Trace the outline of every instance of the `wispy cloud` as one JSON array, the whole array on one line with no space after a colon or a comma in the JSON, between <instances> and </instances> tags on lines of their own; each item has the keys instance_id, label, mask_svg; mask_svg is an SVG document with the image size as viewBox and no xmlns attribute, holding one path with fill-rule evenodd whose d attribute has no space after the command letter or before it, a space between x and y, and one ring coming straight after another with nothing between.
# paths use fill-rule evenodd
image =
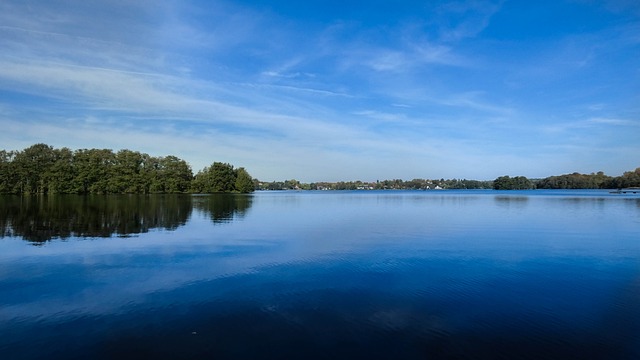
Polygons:
<instances>
[{"instance_id":1,"label":"wispy cloud","mask_svg":"<svg viewBox=\"0 0 640 360\"><path fill-rule=\"evenodd\" d=\"M591 118L585 121L589 124L621 126L640 127L640 118L634 121L634 120L614 118L605 118L597 117L595 118Z\"/></svg>"},{"instance_id":2,"label":"wispy cloud","mask_svg":"<svg viewBox=\"0 0 640 360\"><path fill-rule=\"evenodd\" d=\"M482 99L483 91L472 91L452 95L447 98L433 99L435 101L448 106L467 108L479 111L492 113L505 116L509 116L514 114L515 110L510 107L493 104Z\"/></svg>"},{"instance_id":3,"label":"wispy cloud","mask_svg":"<svg viewBox=\"0 0 640 360\"><path fill-rule=\"evenodd\" d=\"M362 110L353 112L354 115L366 117L370 119L382 121L387 122L404 122L408 120L404 114L398 113L388 113L375 110Z\"/></svg>"},{"instance_id":4,"label":"wispy cloud","mask_svg":"<svg viewBox=\"0 0 640 360\"><path fill-rule=\"evenodd\" d=\"M399 49L362 49L362 52L356 56L365 60L364 64L377 71L399 71L406 72L414 70L416 67L426 65L439 65L460 66L465 62L454 55L449 47L438 45L432 45L422 44Z\"/></svg>"},{"instance_id":5,"label":"wispy cloud","mask_svg":"<svg viewBox=\"0 0 640 360\"><path fill-rule=\"evenodd\" d=\"M436 22L439 28L440 35L440 39L445 42L455 42L467 38L474 37L487 27L491 18L500 8L503 1L464 0L447 2L437 8L438 17Z\"/></svg>"}]
</instances>

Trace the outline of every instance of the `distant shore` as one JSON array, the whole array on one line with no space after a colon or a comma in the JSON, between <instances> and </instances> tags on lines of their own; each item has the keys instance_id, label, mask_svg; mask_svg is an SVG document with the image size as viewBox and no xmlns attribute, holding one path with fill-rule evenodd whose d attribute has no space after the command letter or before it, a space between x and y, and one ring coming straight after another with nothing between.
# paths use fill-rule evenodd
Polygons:
<instances>
[{"instance_id":1,"label":"distant shore","mask_svg":"<svg viewBox=\"0 0 640 360\"><path fill-rule=\"evenodd\" d=\"M188 162L171 155L157 157L131 150L89 149L72 150L66 147L57 149L45 144L36 144L20 151L0 150L0 194L141 194L164 193L247 193L257 190L369 190L398 189L407 190L474 189L516 190L531 189L618 189L640 187L640 167L616 177L599 172L588 174L573 173L547 177L542 179L529 179L523 176L501 176L492 181L461 179L428 179L359 181L319 182L303 183L295 179L267 182L253 178L245 168L236 168L229 163L215 162L194 174Z\"/></svg>"}]
</instances>

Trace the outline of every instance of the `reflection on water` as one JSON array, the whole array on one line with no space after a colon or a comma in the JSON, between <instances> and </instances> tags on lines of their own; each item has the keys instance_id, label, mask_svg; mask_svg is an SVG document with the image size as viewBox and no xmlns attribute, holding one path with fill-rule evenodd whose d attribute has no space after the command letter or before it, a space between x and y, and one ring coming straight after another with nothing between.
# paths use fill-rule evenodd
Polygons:
<instances>
[{"instance_id":1,"label":"reflection on water","mask_svg":"<svg viewBox=\"0 0 640 360\"><path fill-rule=\"evenodd\" d=\"M525 196L508 196L500 195L494 197L494 200L497 205L509 209L521 209L527 206L529 198Z\"/></svg>"},{"instance_id":2,"label":"reflection on water","mask_svg":"<svg viewBox=\"0 0 640 360\"><path fill-rule=\"evenodd\" d=\"M270 192L251 195L119 198L110 204L77 197L63 205L32 198L30 208L16 199L0 204L4 231L14 234L0 241L0 357L11 359L173 359L180 358L203 359L356 359L604 359L633 360L640 359L640 241L640 198L611 196L607 193L455 191L431 192ZM100 235L138 230L137 237L77 241L88 232L71 220L78 216L107 218L89 228L106 228ZM18 240L30 232L12 226L31 223L44 227L62 222L48 238L67 236L67 241L51 241L35 247ZM154 227L173 230L143 232ZM95 215L80 215L81 209Z\"/></svg>"},{"instance_id":3,"label":"reflection on water","mask_svg":"<svg viewBox=\"0 0 640 360\"><path fill-rule=\"evenodd\" d=\"M57 238L64 239L72 237L109 237L115 234L121 236L144 233L155 228L173 230L187 222L192 210L190 197L177 195L151 196L126 195L122 196L49 196L2 196L3 206L0 206L0 228L3 234L11 236L19 236L30 242L41 243Z\"/></svg>"},{"instance_id":4,"label":"reflection on water","mask_svg":"<svg viewBox=\"0 0 640 360\"><path fill-rule=\"evenodd\" d=\"M193 198L193 204L194 208L207 214L214 223L224 223L233 221L235 217L242 218L251 206L253 198L252 195L242 194L213 194L211 195L195 195Z\"/></svg>"},{"instance_id":5,"label":"reflection on water","mask_svg":"<svg viewBox=\"0 0 640 360\"><path fill-rule=\"evenodd\" d=\"M237 216L242 217L251 205L251 195L216 194L199 196L183 195L110 195L106 196L94 195L82 196L76 195L0 196L2 203L0 207L0 237L20 237L37 245L53 239L68 239L74 237L99 237L124 236L145 233L153 229L175 230L187 223L194 208L207 214L214 223L229 222Z\"/></svg>"}]
</instances>

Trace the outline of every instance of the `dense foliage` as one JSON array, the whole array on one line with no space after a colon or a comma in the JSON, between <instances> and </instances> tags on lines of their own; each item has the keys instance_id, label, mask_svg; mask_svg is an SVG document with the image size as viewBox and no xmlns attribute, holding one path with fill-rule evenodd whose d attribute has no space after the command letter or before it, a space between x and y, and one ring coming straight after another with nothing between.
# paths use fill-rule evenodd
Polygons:
<instances>
[{"instance_id":1,"label":"dense foliage","mask_svg":"<svg viewBox=\"0 0 640 360\"><path fill-rule=\"evenodd\" d=\"M609 184L608 188L623 188L636 187L640 187L640 168L636 168L634 171L630 171L626 172L621 176L613 178Z\"/></svg>"},{"instance_id":2,"label":"dense foliage","mask_svg":"<svg viewBox=\"0 0 640 360\"><path fill-rule=\"evenodd\" d=\"M527 178L523 176L510 177L508 176L501 176L494 180L493 185L494 190L524 190L535 189L535 185L532 181Z\"/></svg>"},{"instance_id":3,"label":"dense foliage","mask_svg":"<svg viewBox=\"0 0 640 360\"><path fill-rule=\"evenodd\" d=\"M197 173L193 180L191 190L195 193L235 192L247 193L255 190L254 181L246 170L243 168L234 169L234 167L227 163L215 162L210 166L205 168Z\"/></svg>"},{"instance_id":4,"label":"dense foliage","mask_svg":"<svg viewBox=\"0 0 640 360\"><path fill-rule=\"evenodd\" d=\"M635 187L640 187L640 167L632 171L625 172L622 176L614 177L607 176L601 172L589 174L583 174L575 173L549 177L541 180L537 184L537 188L546 189L609 189Z\"/></svg>"},{"instance_id":5,"label":"dense foliage","mask_svg":"<svg viewBox=\"0 0 640 360\"><path fill-rule=\"evenodd\" d=\"M601 171L596 174L589 174L591 175L577 173L560 175L558 176L553 176L542 179L537 182L537 188L544 189L594 189L615 187L612 180L614 178L604 175Z\"/></svg>"},{"instance_id":6,"label":"dense foliage","mask_svg":"<svg viewBox=\"0 0 640 360\"><path fill-rule=\"evenodd\" d=\"M244 168L234 169L232 165L215 162L212 166L201 171L194 177L190 165L185 161L174 156L154 157L147 154L129 150L121 150L117 152L107 149L82 149L74 151L67 148L56 149L44 144L36 144L21 151L10 151L0 150L0 193L19 194L49 193L72 194L181 193L192 192L206 193L219 192L253 192L253 181Z\"/></svg>"},{"instance_id":7,"label":"dense foliage","mask_svg":"<svg viewBox=\"0 0 640 360\"><path fill-rule=\"evenodd\" d=\"M610 189L636 187L640 187L640 167L632 171L625 172L622 176L615 177L607 176L602 172L587 174L574 173L547 177L547 178L532 181L523 176L512 178L505 176L500 177L493 181L493 188L499 190L526 189Z\"/></svg>"}]
</instances>

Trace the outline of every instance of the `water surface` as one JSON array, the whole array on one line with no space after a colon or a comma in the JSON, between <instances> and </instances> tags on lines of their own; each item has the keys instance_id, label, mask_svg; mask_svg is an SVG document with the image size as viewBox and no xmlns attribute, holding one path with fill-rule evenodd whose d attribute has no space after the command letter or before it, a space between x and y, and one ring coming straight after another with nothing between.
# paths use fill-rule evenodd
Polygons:
<instances>
[{"instance_id":1,"label":"water surface","mask_svg":"<svg viewBox=\"0 0 640 360\"><path fill-rule=\"evenodd\" d=\"M260 192L252 195L0 197L0 353L10 359L248 358L565 359L640 359L640 198L601 191L538 191L460 191Z\"/></svg>"}]
</instances>

